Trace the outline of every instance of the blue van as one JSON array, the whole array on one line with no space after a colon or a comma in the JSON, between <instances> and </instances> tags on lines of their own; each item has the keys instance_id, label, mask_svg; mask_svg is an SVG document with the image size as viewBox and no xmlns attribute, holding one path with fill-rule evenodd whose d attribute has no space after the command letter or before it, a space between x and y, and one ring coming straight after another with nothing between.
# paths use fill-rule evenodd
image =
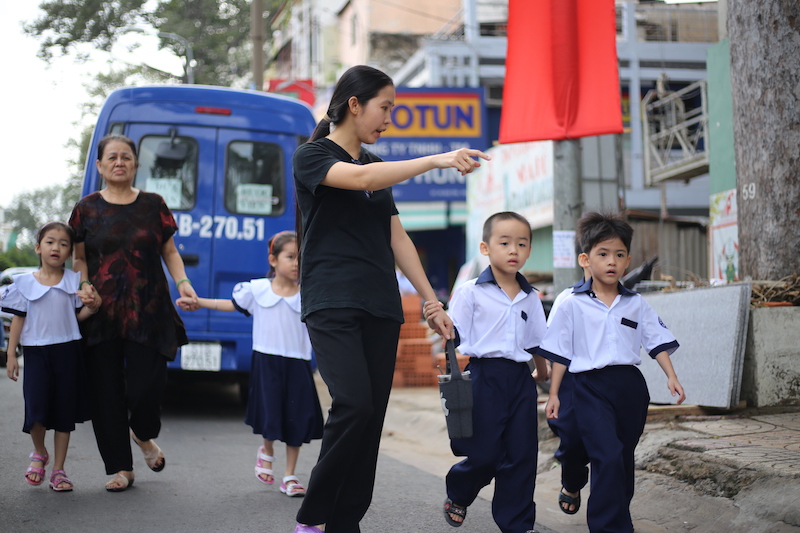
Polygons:
<instances>
[{"instance_id":1,"label":"blue van","mask_svg":"<svg viewBox=\"0 0 800 533\"><path fill-rule=\"evenodd\" d=\"M291 163L294 150L309 137L316 123L308 106L297 100L272 94L216 87L179 85L124 88L114 91L106 100L99 115L88 156L82 191L84 196L103 187L95 165L98 141L107 134L124 134L137 144L140 164L134 186L140 189L160 194L172 210L179 228L174 238L185 264L187 274L199 296L214 298L230 298L235 283L265 276L267 268L267 241L276 232L294 228L294 198ZM251 362L252 346L251 337L252 319L230 313L202 309L195 312L181 312L190 342L168 366L173 370L227 373L242 383L241 392L245 393ZM173 297L179 297L173 285Z\"/></svg>"}]
</instances>

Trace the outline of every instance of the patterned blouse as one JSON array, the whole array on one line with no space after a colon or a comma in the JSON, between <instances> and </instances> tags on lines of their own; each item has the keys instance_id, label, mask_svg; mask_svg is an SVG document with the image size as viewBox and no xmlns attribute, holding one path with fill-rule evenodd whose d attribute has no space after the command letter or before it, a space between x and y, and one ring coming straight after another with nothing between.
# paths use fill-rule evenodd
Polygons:
<instances>
[{"instance_id":1,"label":"patterned blouse","mask_svg":"<svg viewBox=\"0 0 800 533\"><path fill-rule=\"evenodd\" d=\"M170 360L175 358L178 347L188 342L184 326L172 302L162 262L161 250L163 246L176 232L177 226L173 216L162 197L156 194L140 191L135 201L127 205L109 204L99 192L91 193L78 202L72 212L69 223L76 234L76 243L84 242L89 278L103 300L100 311L82 323L82 331L88 347L117 338L140 343L156 350Z\"/></svg>"}]
</instances>

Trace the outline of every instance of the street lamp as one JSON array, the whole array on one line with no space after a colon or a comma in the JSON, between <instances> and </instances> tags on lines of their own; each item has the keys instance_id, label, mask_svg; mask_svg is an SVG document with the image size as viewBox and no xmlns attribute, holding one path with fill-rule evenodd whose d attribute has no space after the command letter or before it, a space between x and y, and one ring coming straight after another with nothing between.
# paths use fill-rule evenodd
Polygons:
<instances>
[{"instance_id":1,"label":"street lamp","mask_svg":"<svg viewBox=\"0 0 800 533\"><path fill-rule=\"evenodd\" d=\"M193 68L195 63L193 53L193 49L190 42L185 38L177 34L169 32L162 32L158 31L157 36L166 39L171 39L176 41L183 45L186 53L186 63L185 68L188 84L194 84L194 73ZM149 32L143 29L134 27L123 30L125 32L135 32L148 34Z\"/></svg>"},{"instance_id":2,"label":"street lamp","mask_svg":"<svg viewBox=\"0 0 800 533\"><path fill-rule=\"evenodd\" d=\"M186 66L187 80L188 84L194 84L194 73L193 68L194 62L193 49L189 41L185 38L174 33L166 32L158 32L158 36L162 38L176 40L184 46L186 53Z\"/></svg>"}]
</instances>

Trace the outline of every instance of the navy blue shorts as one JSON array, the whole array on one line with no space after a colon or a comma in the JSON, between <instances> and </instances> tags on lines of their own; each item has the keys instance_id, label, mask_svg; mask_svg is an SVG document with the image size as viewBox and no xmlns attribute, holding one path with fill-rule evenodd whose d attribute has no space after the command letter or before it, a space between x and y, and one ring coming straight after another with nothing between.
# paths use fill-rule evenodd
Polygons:
<instances>
[{"instance_id":1,"label":"navy blue shorts","mask_svg":"<svg viewBox=\"0 0 800 533\"><path fill-rule=\"evenodd\" d=\"M29 433L35 423L40 423L47 429L63 432L73 432L76 423L90 420L89 409L85 393L86 387L81 340L66 343L44 346L24 346L23 391L25 402L25 416L23 431Z\"/></svg>"}]
</instances>

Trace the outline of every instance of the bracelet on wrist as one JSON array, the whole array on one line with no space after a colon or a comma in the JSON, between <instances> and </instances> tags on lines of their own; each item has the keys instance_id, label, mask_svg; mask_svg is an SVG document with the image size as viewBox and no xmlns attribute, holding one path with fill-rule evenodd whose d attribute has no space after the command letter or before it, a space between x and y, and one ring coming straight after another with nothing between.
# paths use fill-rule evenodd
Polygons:
<instances>
[{"instance_id":1,"label":"bracelet on wrist","mask_svg":"<svg viewBox=\"0 0 800 533\"><path fill-rule=\"evenodd\" d=\"M182 278L176 282L176 287L179 287L181 283L186 282L188 282L191 286L191 281L187 278Z\"/></svg>"},{"instance_id":2,"label":"bracelet on wrist","mask_svg":"<svg viewBox=\"0 0 800 533\"><path fill-rule=\"evenodd\" d=\"M82 280L79 284L79 290L82 288L83 284L93 285L91 281L87 279L88 280Z\"/></svg>"}]
</instances>

